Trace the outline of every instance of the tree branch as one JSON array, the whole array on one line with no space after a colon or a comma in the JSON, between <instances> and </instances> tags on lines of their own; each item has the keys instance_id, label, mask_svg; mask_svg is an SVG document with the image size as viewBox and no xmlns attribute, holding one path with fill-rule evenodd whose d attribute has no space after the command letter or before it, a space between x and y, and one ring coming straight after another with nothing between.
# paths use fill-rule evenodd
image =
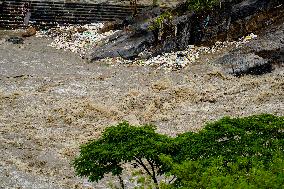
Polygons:
<instances>
[{"instance_id":1,"label":"tree branch","mask_svg":"<svg viewBox=\"0 0 284 189\"><path fill-rule=\"evenodd\" d=\"M118 175L119 181L122 189L125 189L125 186L122 178L121 175Z\"/></svg>"},{"instance_id":2,"label":"tree branch","mask_svg":"<svg viewBox=\"0 0 284 189\"><path fill-rule=\"evenodd\" d=\"M176 180L176 176L174 175L173 177L169 182L170 185L171 183L175 178Z\"/></svg>"},{"instance_id":3,"label":"tree branch","mask_svg":"<svg viewBox=\"0 0 284 189\"><path fill-rule=\"evenodd\" d=\"M134 157L137 163L142 166L147 173L148 175L152 177L152 175L148 168L146 166L141 159L140 159L136 157Z\"/></svg>"},{"instance_id":4,"label":"tree branch","mask_svg":"<svg viewBox=\"0 0 284 189\"><path fill-rule=\"evenodd\" d=\"M147 159L147 160L151 167L152 171L152 178L155 184L156 184L156 188L158 188L158 182L156 176L155 168L153 162L149 159Z\"/></svg>"},{"instance_id":5,"label":"tree branch","mask_svg":"<svg viewBox=\"0 0 284 189\"><path fill-rule=\"evenodd\" d=\"M153 173L151 175L151 173L147 167L143 162L142 159L138 158L134 156L135 159L138 164L142 166L147 173L152 179L155 184L157 189L159 189L158 184L157 177L156 179L155 169L154 165L152 161L147 159L147 160L151 167Z\"/></svg>"}]
</instances>

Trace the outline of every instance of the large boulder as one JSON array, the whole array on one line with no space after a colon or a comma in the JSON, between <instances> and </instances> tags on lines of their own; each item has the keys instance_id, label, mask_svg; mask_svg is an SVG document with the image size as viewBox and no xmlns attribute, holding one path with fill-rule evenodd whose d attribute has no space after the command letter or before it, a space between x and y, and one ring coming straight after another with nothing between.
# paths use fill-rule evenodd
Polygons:
<instances>
[{"instance_id":1,"label":"large boulder","mask_svg":"<svg viewBox=\"0 0 284 189\"><path fill-rule=\"evenodd\" d=\"M256 52L245 53L241 50L239 50L235 52L230 52L218 59L215 63L217 63L221 65L223 69L224 72L237 76L248 75L246 74L253 75L259 75L272 72L275 68L280 66L284 66L284 48L280 48L282 49L268 50L270 51L264 50L263 50Z\"/></svg>"},{"instance_id":2,"label":"large boulder","mask_svg":"<svg viewBox=\"0 0 284 189\"><path fill-rule=\"evenodd\" d=\"M240 51L232 53L233 52L231 52L225 55L221 58L218 61L222 64L222 68L223 66L225 72L238 76L246 74L250 74L257 75L264 73L271 72L272 70L272 66L273 65L269 64L268 60L261 57L253 53L249 53L245 54Z\"/></svg>"},{"instance_id":3,"label":"large boulder","mask_svg":"<svg viewBox=\"0 0 284 189\"><path fill-rule=\"evenodd\" d=\"M270 72L279 66L284 66L284 23L277 25L267 29L256 39L245 45L241 47L228 52L223 56L217 59L214 63L220 65L224 72L238 76L246 74L257 75L266 73Z\"/></svg>"},{"instance_id":4,"label":"large boulder","mask_svg":"<svg viewBox=\"0 0 284 189\"><path fill-rule=\"evenodd\" d=\"M103 46L94 48L91 53L89 59L91 61L95 61L100 59L117 57L121 57L125 59L132 59L138 56L139 53L150 47L150 45L154 43L155 38L152 32L140 33L141 34L129 32L123 32L123 35L118 35L115 39L111 39L110 42L109 42L104 45Z\"/></svg>"}]
</instances>

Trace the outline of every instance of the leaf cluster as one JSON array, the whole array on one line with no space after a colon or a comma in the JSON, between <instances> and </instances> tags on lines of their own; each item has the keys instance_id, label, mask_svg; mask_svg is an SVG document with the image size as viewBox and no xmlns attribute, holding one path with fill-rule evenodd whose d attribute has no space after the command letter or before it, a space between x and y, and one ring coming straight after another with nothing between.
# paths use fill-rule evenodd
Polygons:
<instances>
[{"instance_id":1,"label":"leaf cluster","mask_svg":"<svg viewBox=\"0 0 284 189\"><path fill-rule=\"evenodd\" d=\"M217 157L212 159L206 163L202 160L190 161L185 161L180 164L174 164L171 171L171 174L174 174L177 178L173 184L168 184L161 187L164 189L172 189L179 188L186 189L205 188L210 188L231 189L240 188L245 189L249 188L252 189L279 188L283 188L284 184L284 152L276 152L273 156L272 161L268 164L264 165L262 161L252 158L242 157L237 158L236 162L224 164L225 161L223 156ZM248 170L247 167L252 167Z\"/></svg>"},{"instance_id":2,"label":"leaf cluster","mask_svg":"<svg viewBox=\"0 0 284 189\"><path fill-rule=\"evenodd\" d=\"M207 159L211 157L225 156L227 161L234 161L238 156L247 157L257 157L266 162L270 161L271 156L274 151L279 151L283 150L284 144L284 124L283 117L275 117L277 116L263 114L263 115L254 116L243 118L232 118L226 117L213 123L208 123L203 130L197 133L188 132L178 136L175 141L177 147L182 146L176 159L179 161L187 159L188 160Z\"/></svg>"}]
</instances>

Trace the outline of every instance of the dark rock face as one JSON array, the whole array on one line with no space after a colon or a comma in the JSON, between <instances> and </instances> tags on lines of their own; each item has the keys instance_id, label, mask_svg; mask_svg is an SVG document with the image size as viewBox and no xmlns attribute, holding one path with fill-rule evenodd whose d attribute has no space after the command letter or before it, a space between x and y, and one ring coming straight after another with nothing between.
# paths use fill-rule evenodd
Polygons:
<instances>
[{"instance_id":1,"label":"dark rock face","mask_svg":"<svg viewBox=\"0 0 284 189\"><path fill-rule=\"evenodd\" d=\"M147 8L142 11L135 17L130 16L121 22L119 21L115 22L116 26L111 29L121 29L126 28L124 31L111 37L108 43L98 47L95 47L92 51L88 59L91 61L95 61L100 59L118 57L122 57L126 59L132 59L138 56L138 54L146 49L151 47L155 43L156 39L155 33L148 30L150 22L144 20L149 20L156 17L164 11L160 7L155 7L151 9Z\"/></svg>"},{"instance_id":2,"label":"dark rock face","mask_svg":"<svg viewBox=\"0 0 284 189\"><path fill-rule=\"evenodd\" d=\"M258 75L262 73L264 73L271 72L272 68L270 63L269 65L268 60L267 60L253 53L243 54L242 52L238 51L234 53L229 53L218 60L219 62L223 64L223 66L228 73L238 76L246 74Z\"/></svg>"},{"instance_id":3,"label":"dark rock face","mask_svg":"<svg viewBox=\"0 0 284 189\"><path fill-rule=\"evenodd\" d=\"M161 8L157 7L148 7L139 12L135 17L132 15L127 17L123 20L118 19L115 21L106 22L104 26L99 32L102 33L112 30L121 30L125 28L126 27L131 26L132 29L138 30L138 34L141 31L147 30L148 28L149 23L145 21L156 17L163 13L163 10Z\"/></svg>"},{"instance_id":4,"label":"dark rock face","mask_svg":"<svg viewBox=\"0 0 284 189\"><path fill-rule=\"evenodd\" d=\"M190 43L192 37L189 33L188 31L190 31L192 27L192 23L190 21L190 16L186 15L179 17L174 21L175 26L176 24L176 29L177 33L176 34L177 49L183 49L187 47Z\"/></svg>"},{"instance_id":5,"label":"dark rock face","mask_svg":"<svg viewBox=\"0 0 284 189\"><path fill-rule=\"evenodd\" d=\"M256 56L257 55L266 59L269 59L271 64L275 64L281 66L281 64L284 64L284 47L274 50L263 50L256 52Z\"/></svg>"},{"instance_id":6,"label":"dark rock face","mask_svg":"<svg viewBox=\"0 0 284 189\"><path fill-rule=\"evenodd\" d=\"M172 40L164 40L162 46L166 47L171 46L171 48L166 48L159 51L166 52L174 50L184 50L189 44L202 45L212 45L217 41L234 40L249 33L258 31L284 17L284 7L282 2L278 0L232 0L231 2L225 1L221 3L221 7L215 7L215 9L211 11L203 12L197 14L193 13L190 13L177 17L172 21L175 28L175 36L170 38ZM184 8L185 4L181 7Z\"/></svg>"},{"instance_id":7,"label":"dark rock face","mask_svg":"<svg viewBox=\"0 0 284 189\"><path fill-rule=\"evenodd\" d=\"M165 28L161 31L148 32L149 21L145 22L140 20L141 16L135 21L131 20L132 26L131 25L132 32L126 34L118 38L111 43L103 46L94 48L93 52L90 59L95 60L107 57L114 57L121 56L125 58L134 58L142 51L147 48L155 55L163 52L167 52L175 50L184 50L189 44L201 45L210 45L218 41L231 40L236 39L249 33L261 30L267 26L272 24L284 17L284 9L283 2L279 0L225 0L220 6L216 6L213 10L199 13L187 13L185 4L178 6L181 7L173 11L179 14L185 10L185 14L174 18L171 24L171 27ZM154 9L153 11L149 11L147 18L152 18L162 11L158 9ZM163 37L163 39L159 41L157 37L159 32L166 33Z\"/></svg>"},{"instance_id":8,"label":"dark rock face","mask_svg":"<svg viewBox=\"0 0 284 189\"><path fill-rule=\"evenodd\" d=\"M277 66L283 66L284 62L284 49L277 49L273 51L261 51L253 53L249 53L247 54L240 51L237 53L229 53L218 60L219 63L223 65L224 71L225 71L230 74L232 74L236 76L240 76L249 74L250 75L261 75L263 74L272 72Z\"/></svg>"},{"instance_id":9,"label":"dark rock face","mask_svg":"<svg viewBox=\"0 0 284 189\"><path fill-rule=\"evenodd\" d=\"M176 18L175 22L177 29L177 35L173 40L178 41L177 49L182 49L189 44L203 44L208 45L212 44L217 40L221 41L226 40L236 39L246 34L260 30L268 25L272 24L275 21L281 17L284 17L284 8L279 0L246 0L236 4L232 2L223 2L221 8L216 6L214 10L208 12L204 12L197 14L190 14L180 17Z\"/></svg>"}]
</instances>

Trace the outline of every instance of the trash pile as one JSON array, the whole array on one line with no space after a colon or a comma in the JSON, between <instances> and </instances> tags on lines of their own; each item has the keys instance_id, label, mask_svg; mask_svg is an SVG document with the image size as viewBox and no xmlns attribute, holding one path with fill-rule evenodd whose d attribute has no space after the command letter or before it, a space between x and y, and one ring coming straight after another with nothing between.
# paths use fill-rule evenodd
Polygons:
<instances>
[{"instance_id":1,"label":"trash pile","mask_svg":"<svg viewBox=\"0 0 284 189\"><path fill-rule=\"evenodd\" d=\"M38 38L39 37L47 36L52 38L53 42L48 45L57 49L69 50L73 52L78 53L81 57L85 57L86 54L90 48L94 46L99 44L108 42L108 37L112 35L118 31L111 30L104 33L100 33L99 30L105 25L102 23L96 23L82 26L73 25L67 26L60 26L45 31L41 31L36 34ZM133 64L154 66L159 69L172 70L176 70L184 68L184 67L197 61L201 54L208 54L217 52L225 48L230 47L237 47L248 42L253 39L258 37L252 33L249 35L241 38L237 41L232 41L216 42L214 46L208 47L198 47L193 45L189 45L186 50L168 53L164 53L161 55L144 60L142 58L138 58L135 60L126 60L120 57L114 58L107 58L100 61L110 64L118 63L125 64ZM143 54L147 54L151 53L146 50L140 53L138 57L143 57Z\"/></svg>"},{"instance_id":2,"label":"trash pile","mask_svg":"<svg viewBox=\"0 0 284 189\"><path fill-rule=\"evenodd\" d=\"M111 31L113 30L103 33L99 33L98 31L105 25L102 23L92 23L94 24L89 24L81 26L79 25L60 26L46 30L42 30L35 35L38 37L45 37L47 36L52 38L53 40L52 44L47 45L58 49L69 50L72 52L78 53L81 57L84 57L88 50L95 45L102 42L107 43L106 38L112 35L118 31Z\"/></svg>"},{"instance_id":3,"label":"trash pile","mask_svg":"<svg viewBox=\"0 0 284 189\"><path fill-rule=\"evenodd\" d=\"M249 35L241 38L237 41L226 41L222 42L218 41L211 47L207 47L199 46L189 45L186 50L167 53L162 54L148 59L138 58L134 60L130 60L124 59L120 57L114 58L108 58L100 60L108 64L114 64L116 63L127 64L146 65L155 67L158 69L163 69L167 71L179 70L195 62L199 59L201 54L210 54L218 52L227 47L236 48L243 44L247 43L251 40L257 38L257 35L252 33ZM144 54L148 54L151 53L146 50L137 55L140 57L144 57Z\"/></svg>"},{"instance_id":4,"label":"trash pile","mask_svg":"<svg viewBox=\"0 0 284 189\"><path fill-rule=\"evenodd\" d=\"M241 45L246 43L253 39L257 38L257 35L256 35L252 33L249 35L241 38L237 41L231 41L233 42L225 41L223 42L217 41L213 46L209 47L198 47L193 45L189 45L186 50L168 53L164 53L155 57L153 57L145 61L140 60L136 60L135 63L140 64L157 66L159 70L160 69L171 70L176 70L184 68L184 67L197 61L199 58L201 54L209 54L214 53L220 51L225 48L229 47L233 47L237 48ZM142 57L144 52L142 52L141 55Z\"/></svg>"}]
</instances>

